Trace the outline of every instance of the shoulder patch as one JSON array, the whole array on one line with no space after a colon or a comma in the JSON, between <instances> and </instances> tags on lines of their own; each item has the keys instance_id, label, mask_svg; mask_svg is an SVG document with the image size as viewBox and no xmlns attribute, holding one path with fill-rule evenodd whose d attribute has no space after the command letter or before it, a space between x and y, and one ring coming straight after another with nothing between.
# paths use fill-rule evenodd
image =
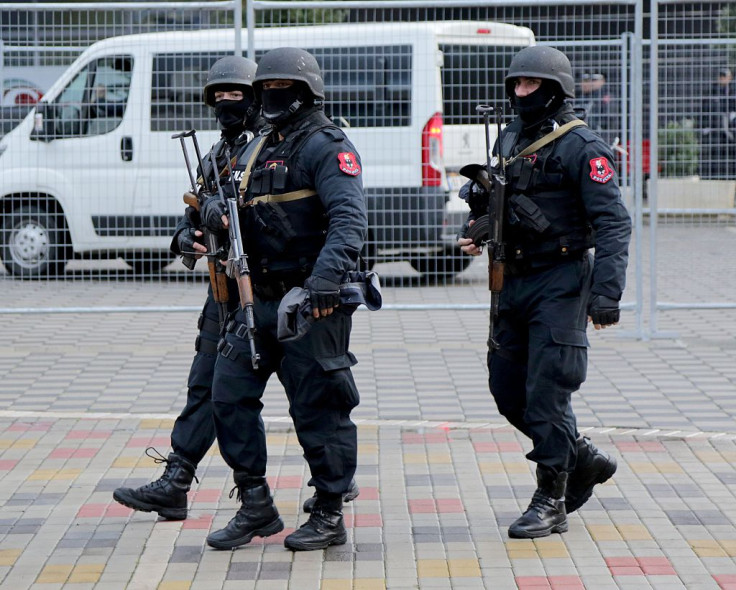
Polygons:
<instances>
[{"instance_id":1,"label":"shoulder patch","mask_svg":"<svg viewBox=\"0 0 736 590\"><path fill-rule=\"evenodd\" d=\"M613 176L614 172L606 157L601 156L591 159L589 162L591 170L590 173L590 177L593 181L604 184L608 182Z\"/></svg>"},{"instance_id":2,"label":"shoulder patch","mask_svg":"<svg viewBox=\"0 0 736 590\"><path fill-rule=\"evenodd\" d=\"M355 155L351 152L342 152L338 154L339 168L345 174L352 176L358 176L361 172L361 168Z\"/></svg>"}]
</instances>

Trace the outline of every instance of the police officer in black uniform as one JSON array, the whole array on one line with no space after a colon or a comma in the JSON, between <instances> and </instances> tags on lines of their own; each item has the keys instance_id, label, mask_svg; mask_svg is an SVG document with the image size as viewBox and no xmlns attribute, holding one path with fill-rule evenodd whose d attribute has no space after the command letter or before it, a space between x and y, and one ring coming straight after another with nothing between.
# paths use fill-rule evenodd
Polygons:
<instances>
[{"instance_id":1,"label":"police officer in black uniform","mask_svg":"<svg viewBox=\"0 0 736 590\"><path fill-rule=\"evenodd\" d=\"M198 321L199 334L195 342L196 353L190 368L186 406L176 421L171 434L172 454L154 460L166 463L165 473L158 479L137 489L119 488L115 490L113 496L116 501L136 510L157 512L161 517L171 520L181 520L187 518L187 495L198 464L216 439L211 399L212 382L220 329L220 313L210 285L203 309ZM221 178L221 184L226 196L234 196L228 172L227 161L240 154L264 123L260 115L260 105L256 102L252 85L257 66L252 60L237 56L229 56L218 60L211 66L203 92L204 103L212 108L222 128L221 139L210 149L216 159L218 171L225 171ZM196 255L206 254L207 249L202 242L201 220L197 211L190 207L177 226L170 248L175 254ZM227 307L230 312L238 306L238 292L236 282L228 279L229 300ZM197 170L200 176L214 183L214 170L209 153L204 159L205 170ZM242 170L235 167L234 180L239 180Z\"/></svg>"},{"instance_id":2,"label":"police officer in black uniform","mask_svg":"<svg viewBox=\"0 0 736 590\"><path fill-rule=\"evenodd\" d=\"M578 509L592 494L593 486L609 479L617 469L615 460L578 433L570 398L586 378L587 360L586 322L589 317L597 330L619 322L619 303L624 287L631 228L630 218L623 203L607 142L584 125L565 129L552 141L520 158L512 159L530 145L577 118L567 100L574 98L574 84L569 59L552 47L536 46L523 49L513 57L505 82L507 95L518 116L502 133L501 152L507 163L506 215L503 226L506 257L504 284L488 360L490 389L499 410L511 424L533 440L533 450L526 456L537 464L537 489L526 512L510 526L509 535L516 538L541 537L568 530L566 514ZM457 242L470 255L480 255L480 248L464 234L477 218L488 212L488 196L471 181L462 188L471 208L469 219ZM595 246L595 257L588 251Z\"/></svg>"},{"instance_id":3,"label":"police officer in black uniform","mask_svg":"<svg viewBox=\"0 0 736 590\"><path fill-rule=\"evenodd\" d=\"M225 461L234 469L234 479L242 505L228 526L207 536L208 545L224 550L248 543L255 536L269 536L284 528L266 481L266 438L261 414L261 398L270 376L275 372L286 390L297 435L312 474L309 484L317 489L309 521L285 539L285 547L294 550L312 550L346 542L347 535L343 520L343 496L350 487L357 461L357 430L349 415L360 399L350 368L358 361L348 350L351 327L350 311L339 306L339 287L350 270L355 270L368 230L359 154L342 131L323 114L324 84L316 58L300 48L272 49L261 58L253 85L264 116L273 127L240 156L250 167L240 186L243 203L240 219L255 295L256 346L261 358L259 369L253 369L241 311L236 314L219 346L213 385L213 399L218 441ZM308 333L297 342L277 340L277 312L281 299L291 288L303 286L308 292L315 321ZM223 208L214 203L203 210L203 221L214 230L228 222Z\"/></svg>"}]
</instances>

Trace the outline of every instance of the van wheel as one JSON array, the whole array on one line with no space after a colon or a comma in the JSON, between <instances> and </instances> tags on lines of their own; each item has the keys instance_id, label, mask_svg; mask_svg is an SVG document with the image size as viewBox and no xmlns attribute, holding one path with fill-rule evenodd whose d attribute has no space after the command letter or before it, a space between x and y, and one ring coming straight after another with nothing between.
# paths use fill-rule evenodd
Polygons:
<instances>
[{"instance_id":1,"label":"van wheel","mask_svg":"<svg viewBox=\"0 0 736 590\"><path fill-rule=\"evenodd\" d=\"M133 269L136 275L149 275L157 273L173 261L174 257L170 252L150 251L129 253L125 255L125 260Z\"/></svg>"},{"instance_id":2,"label":"van wheel","mask_svg":"<svg viewBox=\"0 0 736 590\"><path fill-rule=\"evenodd\" d=\"M452 279L457 274L465 270L473 262L473 257L469 256L453 246L446 246L442 252L435 255L411 259L410 263L415 270L421 274L423 279L430 281L436 280L442 282Z\"/></svg>"},{"instance_id":3,"label":"van wheel","mask_svg":"<svg viewBox=\"0 0 736 590\"><path fill-rule=\"evenodd\" d=\"M4 214L0 238L3 262L8 272L16 277L33 279L54 277L63 274L66 263L72 253L64 223L63 216L46 210L39 206L23 205L16 205Z\"/></svg>"}]
</instances>

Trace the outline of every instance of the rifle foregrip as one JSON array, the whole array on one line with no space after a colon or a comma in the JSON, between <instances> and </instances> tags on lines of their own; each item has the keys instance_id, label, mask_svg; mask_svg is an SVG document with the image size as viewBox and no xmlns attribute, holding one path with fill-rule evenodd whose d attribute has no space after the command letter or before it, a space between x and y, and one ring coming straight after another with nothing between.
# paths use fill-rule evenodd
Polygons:
<instances>
[{"instance_id":1,"label":"rifle foregrip","mask_svg":"<svg viewBox=\"0 0 736 590\"><path fill-rule=\"evenodd\" d=\"M215 271L215 280L213 283L213 298L218 303L227 303L229 300L229 295L227 283L227 276L224 271L220 272ZM217 265L220 261L214 261Z\"/></svg>"},{"instance_id":2,"label":"rifle foregrip","mask_svg":"<svg viewBox=\"0 0 736 590\"><path fill-rule=\"evenodd\" d=\"M183 196L184 203L195 208L198 212L200 209L199 200L198 202L197 196L190 192L186 192Z\"/></svg>"},{"instance_id":3,"label":"rifle foregrip","mask_svg":"<svg viewBox=\"0 0 736 590\"><path fill-rule=\"evenodd\" d=\"M504 262L494 261L491 263L490 274L489 278L490 290L493 292L499 292L503 289L504 271Z\"/></svg>"}]
</instances>

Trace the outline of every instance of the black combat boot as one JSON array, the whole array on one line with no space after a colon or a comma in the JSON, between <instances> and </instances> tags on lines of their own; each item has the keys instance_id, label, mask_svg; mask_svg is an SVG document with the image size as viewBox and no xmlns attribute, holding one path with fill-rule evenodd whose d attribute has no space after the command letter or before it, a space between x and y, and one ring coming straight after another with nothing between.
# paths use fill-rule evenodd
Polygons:
<instances>
[{"instance_id":1,"label":"black combat boot","mask_svg":"<svg viewBox=\"0 0 736 590\"><path fill-rule=\"evenodd\" d=\"M126 488L117 488L113 494L114 500L121 504L138 511L155 512L167 520L183 520L187 518L187 493L195 476L196 467L184 458L172 452L165 458L154 449L150 448L145 452L158 463L166 463L164 474L157 480L136 489ZM149 449L158 453L158 457L150 454Z\"/></svg>"},{"instance_id":2,"label":"black combat boot","mask_svg":"<svg viewBox=\"0 0 736 590\"><path fill-rule=\"evenodd\" d=\"M534 538L547 536L553 533L562 533L568 531L568 526L565 509L565 491L568 474L563 472L557 474L548 468L538 465L536 470L538 487L534 494L529 506L522 516L509 527L509 537L514 538Z\"/></svg>"},{"instance_id":3,"label":"black combat boot","mask_svg":"<svg viewBox=\"0 0 736 590\"><path fill-rule=\"evenodd\" d=\"M361 492L354 479L352 479L347 490L343 495L343 502L347 503L358 497ZM315 491L314 495L306 500L303 505L303 511L310 514L318 496L318 492Z\"/></svg>"},{"instance_id":4,"label":"black combat boot","mask_svg":"<svg viewBox=\"0 0 736 590\"><path fill-rule=\"evenodd\" d=\"M617 461L604 451L600 450L586 437L580 436L577 440L577 460L575 468L569 476L565 498L566 512L569 514L580 508L591 496L595 485L604 483L613 476L617 469Z\"/></svg>"},{"instance_id":5,"label":"black combat boot","mask_svg":"<svg viewBox=\"0 0 736 590\"><path fill-rule=\"evenodd\" d=\"M240 508L224 529L213 532L207 538L207 544L216 549L231 549L249 543L254 536L266 537L282 531L284 527L283 523L275 506L265 477L259 476L252 476L236 471L234 478L238 493L238 499L242 504Z\"/></svg>"},{"instance_id":6,"label":"black combat boot","mask_svg":"<svg viewBox=\"0 0 736 590\"><path fill-rule=\"evenodd\" d=\"M343 500L341 495L329 495L319 491L308 521L294 532L286 537L284 541L285 547L294 551L300 551L324 549L331 545L338 545L345 544L347 540L347 532L344 525L342 512Z\"/></svg>"}]
</instances>

